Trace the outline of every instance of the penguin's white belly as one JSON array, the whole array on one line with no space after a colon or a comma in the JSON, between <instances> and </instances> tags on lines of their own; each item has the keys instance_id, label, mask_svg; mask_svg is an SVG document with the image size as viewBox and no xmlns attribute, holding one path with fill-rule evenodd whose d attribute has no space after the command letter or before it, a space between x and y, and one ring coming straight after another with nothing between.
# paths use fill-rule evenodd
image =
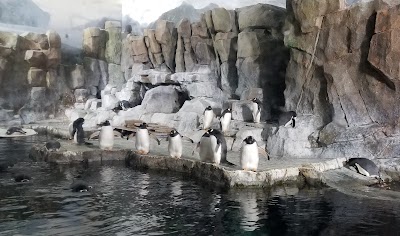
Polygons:
<instances>
[{"instance_id":1,"label":"penguin's white belly","mask_svg":"<svg viewBox=\"0 0 400 236\"><path fill-rule=\"evenodd\" d=\"M241 163L241 168L244 170L250 170L257 171L259 160L258 147L256 143L252 143L254 144L245 144L242 148L240 163Z\"/></svg>"},{"instance_id":2,"label":"penguin's white belly","mask_svg":"<svg viewBox=\"0 0 400 236\"><path fill-rule=\"evenodd\" d=\"M369 177L370 175L368 171L363 168L357 163L355 163L355 167L356 166L359 173L365 176Z\"/></svg>"},{"instance_id":3,"label":"penguin's white belly","mask_svg":"<svg viewBox=\"0 0 400 236\"><path fill-rule=\"evenodd\" d=\"M203 129L207 129L210 128L214 117L213 112L212 110L206 110L204 114L203 127Z\"/></svg>"},{"instance_id":4,"label":"penguin's white belly","mask_svg":"<svg viewBox=\"0 0 400 236\"><path fill-rule=\"evenodd\" d=\"M228 113L224 115L221 119L221 126L222 132L224 132L228 131L231 119L231 113Z\"/></svg>"},{"instance_id":5,"label":"penguin's white belly","mask_svg":"<svg viewBox=\"0 0 400 236\"><path fill-rule=\"evenodd\" d=\"M78 131L76 131L73 138L75 144L76 143L77 145L78 142L77 137Z\"/></svg>"},{"instance_id":6,"label":"penguin's white belly","mask_svg":"<svg viewBox=\"0 0 400 236\"><path fill-rule=\"evenodd\" d=\"M213 152L212 148L211 141L210 137L202 137L200 141L200 148L199 152L200 160L204 162L212 162L213 156Z\"/></svg>"},{"instance_id":7,"label":"penguin's white belly","mask_svg":"<svg viewBox=\"0 0 400 236\"><path fill-rule=\"evenodd\" d=\"M221 159L222 147L221 143L217 149L217 139L213 136L210 137L211 143L211 144L213 155L212 163L219 164L220 164Z\"/></svg>"},{"instance_id":8,"label":"penguin's white belly","mask_svg":"<svg viewBox=\"0 0 400 236\"><path fill-rule=\"evenodd\" d=\"M147 129L138 129L136 135L136 147L137 151L142 152L142 154L146 154L149 152L150 144L150 139L149 134Z\"/></svg>"},{"instance_id":9,"label":"penguin's white belly","mask_svg":"<svg viewBox=\"0 0 400 236\"><path fill-rule=\"evenodd\" d=\"M258 108L258 104L254 103L253 103L252 107L252 111L253 117L255 123L259 123L260 121L261 109L259 112Z\"/></svg>"},{"instance_id":10,"label":"penguin's white belly","mask_svg":"<svg viewBox=\"0 0 400 236\"><path fill-rule=\"evenodd\" d=\"M113 148L114 140L114 135L113 128L110 126L103 126L100 132L99 139L99 143L100 149L106 150L110 150Z\"/></svg>"},{"instance_id":11,"label":"penguin's white belly","mask_svg":"<svg viewBox=\"0 0 400 236\"><path fill-rule=\"evenodd\" d=\"M176 135L175 137L169 137L169 143L168 148L170 156L176 158L180 158L182 155L182 141L180 135Z\"/></svg>"}]
</instances>

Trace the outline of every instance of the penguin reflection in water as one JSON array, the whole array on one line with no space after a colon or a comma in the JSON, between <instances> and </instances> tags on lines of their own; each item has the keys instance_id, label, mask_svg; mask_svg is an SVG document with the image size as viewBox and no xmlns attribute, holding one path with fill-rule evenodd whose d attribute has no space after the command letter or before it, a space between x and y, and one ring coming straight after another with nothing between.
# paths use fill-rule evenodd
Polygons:
<instances>
[{"instance_id":1,"label":"penguin reflection in water","mask_svg":"<svg viewBox=\"0 0 400 236\"><path fill-rule=\"evenodd\" d=\"M130 134L128 138L131 137L136 136L136 149L138 154L148 154L150 149L150 137L156 140L158 144L159 145L160 145L160 141L157 137L152 134L150 134L147 128L147 124L145 123L143 123L137 128L136 133L134 133Z\"/></svg>"},{"instance_id":2,"label":"penguin reflection in water","mask_svg":"<svg viewBox=\"0 0 400 236\"><path fill-rule=\"evenodd\" d=\"M114 143L114 136L120 136L121 134L116 131L114 131L109 121L108 120L100 124L102 130L94 132L89 138L89 140L94 138L98 136L100 149L105 150L112 150Z\"/></svg>"},{"instance_id":3,"label":"penguin reflection in water","mask_svg":"<svg viewBox=\"0 0 400 236\"><path fill-rule=\"evenodd\" d=\"M182 140L185 139L189 140L192 144L194 142L190 139L179 134L176 130L172 130L167 138L167 141L169 141L168 148L169 153L172 158L181 158L182 154Z\"/></svg>"},{"instance_id":4,"label":"penguin reflection in water","mask_svg":"<svg viewBox=\"0 0 400 236\"><path fill-rule=\"evenodd\" d=\"M258 146L256 140L251 136L247 136L243 141L244 143L241 150L240 159L241 168L246 171L252 171L256 172L258 168L259 160L259 152L264 156L268 156L268 155L265 150L259 147Z\"/></svg>"}]
</instances>

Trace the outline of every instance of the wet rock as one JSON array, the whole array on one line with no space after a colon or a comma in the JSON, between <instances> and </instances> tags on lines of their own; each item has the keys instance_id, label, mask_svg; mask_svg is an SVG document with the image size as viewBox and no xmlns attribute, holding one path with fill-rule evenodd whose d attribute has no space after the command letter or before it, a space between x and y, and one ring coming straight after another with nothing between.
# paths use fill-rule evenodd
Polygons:
<instances>
[{"instance_id":1,"label":"wet rock","mask_svg":"<svg viewBox=\"0 0 400 236\"><path fill-rule=\"evenodd\" d=\"M102 99L101 97L102 103L102 108L107 109L105 110L110 110L118 106L118 104L119 100L115 97L115 95L110 94L109 94L102 95Z\"/></svg>"}]
</instances>

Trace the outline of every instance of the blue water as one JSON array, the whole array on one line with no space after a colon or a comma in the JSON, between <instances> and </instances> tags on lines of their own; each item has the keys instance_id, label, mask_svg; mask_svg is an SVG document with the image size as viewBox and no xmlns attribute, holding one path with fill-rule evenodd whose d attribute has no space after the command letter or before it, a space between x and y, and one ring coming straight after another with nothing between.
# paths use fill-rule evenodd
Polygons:
<instances>
[{"instance_id":1,"label":"blue water","mask_svg":"<svg viewBox=\"0 0 400 236\"><path fill-rule=\"evenodd\" d=\"M29 160L28 155L31 144L45 141L47 137L28 137L19 139L0 139L0 161L13 160L17 163L5 173L0 173L0 235L400 235L400 204L396 203L351 197L328 188L319 189L288 187L271 189L246 189L225 191L212 188L184 175L164 172L133 170L121 164L109 164L66 166L52 166L45 163L34 163ZM94 188L88 193L73 193L68 189L74 178L78 174ZM33 177L30 183L15 183L11 177L16 173L27 173Z\"/></svg>"}]
</instances>

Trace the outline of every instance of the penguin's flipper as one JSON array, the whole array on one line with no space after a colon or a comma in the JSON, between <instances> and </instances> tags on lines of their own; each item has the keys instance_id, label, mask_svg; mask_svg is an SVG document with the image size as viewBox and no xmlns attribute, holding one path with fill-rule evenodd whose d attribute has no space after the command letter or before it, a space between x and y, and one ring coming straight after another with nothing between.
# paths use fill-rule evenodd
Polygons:
<instances>
[{"instance_id":1,"label":"penguin's flipper","mask_svg":"<svg viewBox=\"0 0 400 236\"><path fill-rule=\"evenodd\" d=\"M217 139L217 144L215 148L215 152L218 152L218 150L221 146L222 143L220 139Z\"/></svg>"},{"instance_id":2,"label":"penguin's flipper","mask_svg":"<svg viewBox=\"0 0 400 236\"><path fill-rule=\"evenodd\" d=\"M165 140L165 141L169 141L169 136L167 136Z\"/></svg>"},{"instance_id":3,"label":"penguin's flipper","mask_svg":"<svg viewBox=\"0 0 400 236\"><path fill-rule=\"evenodd\" d=\"M195 152L199 147L200 149L200 143L199 141L195 147L192 152L192 156L193 156Z\"/></svg>"},{"instance_id":4,"label":"penguin's flipper","mask_svg":"<svg viewBox=\"0 0 400 236\"><path fill-rule=\"evenodd\" d=\"M293 120L291 119L283 126L285 127L289 127L290 125L294 126L292 124Z\"/></svg>"},{"instance_id":5,"label":"penguin's flipper","mask_svg":"<svg viewBox=\"0 0 400 236\"><path fill-rule=\"evenodd\" d=\"M292 119L292 128L295 128L296 118L294 117L292 117L291 121Z\"/></svg>"},{"instance_id":6,"label":"penguin's flipper","mask_svg":"<svg viewBox=\"0 0 400 236\"><path fill-rule=\"evenodd\" d=\"M117 131L114 130L113 133L115 137L120 137L121 135L121 133Z\"/></svg>"},{"instance_id":7,"label":"penguin's flipper","mask_svg":"<svg viewBox=\"0 0 400 236\"><path fill-rule=\"evenodd\" d=\"M132 138L137 134L133 132L134 133L132 133L127 136L127 140L130 140L128 139L132 137Z\"/></svg>"},{"instance_id":8,"label":"penguin's flipper","mask_svg":"<svg viewBox=\"0 0 400 236\"><path fill-rule=\"evenodd\" d=\"M160 144L160 140L153 134L149 134L149 136L156 140L158 144L159 146Z\"/></svg>"},{"instance_id":9,"label":"penguin's flipper","mask_svg":"<svg viewBox=\"0 0 400 236\"><path fill-rule=\"evenodd\" d=\"M100 131L95 131L97 132L92 133L89 138L88 140L90 140L94 138L99 136L100 135Z\"/></svg>"},{"instance_id":10,"label":"penguin's flipper","mask_svg":"<svg viewBox=\"0 0 400 236\"><path fill-rule=\"evenodd\" d=\"M188 137L184 136L182 136L182 139L188 141L192 143L194 143L194 141Z\"/></svg>"}]
</instances>

